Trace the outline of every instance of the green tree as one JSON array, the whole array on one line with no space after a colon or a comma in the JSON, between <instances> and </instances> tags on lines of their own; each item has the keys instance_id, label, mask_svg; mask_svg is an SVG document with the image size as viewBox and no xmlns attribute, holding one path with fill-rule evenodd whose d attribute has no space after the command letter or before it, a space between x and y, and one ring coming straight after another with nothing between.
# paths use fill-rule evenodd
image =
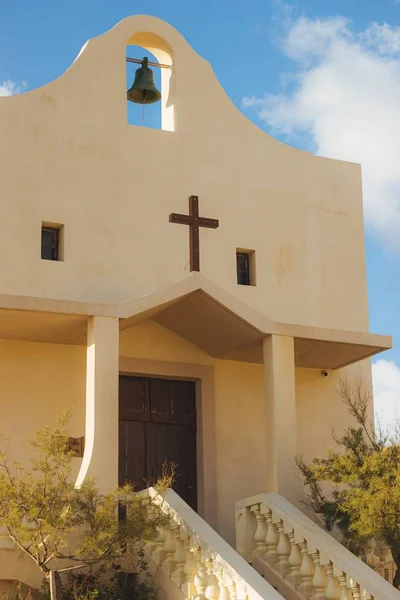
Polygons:
<instances>
[{"instance_id":1,"label":"green tree","mask_svg":"<svg viewBox=\"0 0 400 600\"><path fill-rule=\"evenodd\" d=\"M60 574L83 571L96 567L103 571L114 566L116 559L127 563L129 552L133 553L138 542L154 540L157 535L157 529L165 523L165 517L161 510L149 509L150 500L134 494L133 486L129 485L122 486L107 494L100 494L93 479L86 480L80 489L75 489L71 476L72 453L68 451L68 440L66 427L69 416L66 412L60 418L57 428L47 427L37 432L35 439L29 442L35 452L29 469L12 461L7 442L0 451L0 526L4 527L18 548L33 560L49 582L52 600L60 600L62 592ZM166 472L157 485L162 495L172 483L172 475ZM123 519L117 519L117 513L122 510L125 515Z\"/></svg>"},{"instance_id":2,"label":"green tree","mask_svg":"<svg viewBox=\"0 0 400 600\"><path fill-rule=\"evenodd\" d=\"M390 549L397 568L393 583L396 588L400 588L400 445L399 428L391 434L374 425L369 416L372 402L371 395L363 389L360 381L351 386L346 376L339 379L339 394L354 419L354 426L348 427L340 438L333 431L333 437L336 447L329 450L325 458L315 458L307 464L301 455L296 459L306 490L307 503L322 517L325 526L329 531L336 525L342 530L344 543L350 550L366 561L369 550L385 547Z\"/></svg>"}]
</instances>

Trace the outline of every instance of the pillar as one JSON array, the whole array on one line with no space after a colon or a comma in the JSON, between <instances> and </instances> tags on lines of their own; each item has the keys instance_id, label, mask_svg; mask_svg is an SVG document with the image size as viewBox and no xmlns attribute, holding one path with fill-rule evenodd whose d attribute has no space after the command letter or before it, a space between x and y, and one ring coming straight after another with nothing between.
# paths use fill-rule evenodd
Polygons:
<instances>
[{"instance_id":1,"label":"pillar","mask_svg":"<svg viewBox=\"0 0 400 600\"><path fill-rule=\"evenodd\" d=\"M80 487L87 477L95 478L98 490L103 493L113 490L118 484L118 395L119 373L119 319L112 317L103 317L95 316L90 318L88 325L87 340L86 383L86 410L85 433L85 448L80 470L76 482L76 487Z\"/></svg>"},{"instance_id":2,"label":"pillar","mask_svg":"<svg viewBox=\"0 0 400 600\"><path fill-rule=\"evenodd\" d=\"M295 502L299 499L300 487L294 464L294 459L297 451L296 436L297 423L296 414L294 347L294 338L286 336L271 335L263 339L263 352L266 398L267 470L267 493L279 493L290 501Z\"/></svg>"}]
</instances>

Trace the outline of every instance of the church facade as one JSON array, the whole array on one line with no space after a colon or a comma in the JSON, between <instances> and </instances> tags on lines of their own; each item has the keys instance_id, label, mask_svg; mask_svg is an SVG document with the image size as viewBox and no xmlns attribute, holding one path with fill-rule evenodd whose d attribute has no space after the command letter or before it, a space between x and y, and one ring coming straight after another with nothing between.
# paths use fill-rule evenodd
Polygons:
<instances>
[{"instance_id":1,"label":"church facade","mask_svg":"<svg viewBox=\"0 0 400 600\"><path fill-rule=\"evenodd\" d=\"M39 427L55 424L58 411L71 407L70 433L80 449L74 461L77 485L93 475L104 492L129 479L141 487L156 477L165 459L177 464L176 492L231 544L234 540L234 505L239 499L262 493L278 493L299 506L302 492L292 462L298 452L309 458L326 452L332 427L340 433L350 420L337 392L338 378L345 368L350 378L361 378L366 389L371 389L370 357L392 346L390 337L369 333L360 165L317 157L276 141L247 120L224 93L211 68L170 25L152 17L128 17L106 33L88 42L66 74L44 86L15 97L0 98L0 149L2 174L0 278L1 433L10 437L16 460L29 461L28 441ZM142 46L162 63L161 130L126 124L126 45ZM40 583L40 574L4 540L0 544L0 578Z\"/></svg>"}]
</instances>

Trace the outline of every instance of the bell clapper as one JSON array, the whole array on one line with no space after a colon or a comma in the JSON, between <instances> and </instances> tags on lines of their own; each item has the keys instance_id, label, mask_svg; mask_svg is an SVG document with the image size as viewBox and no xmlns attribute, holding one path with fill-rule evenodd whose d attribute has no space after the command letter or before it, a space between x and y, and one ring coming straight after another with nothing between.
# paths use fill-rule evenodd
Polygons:
<instances>
[{"instance_id":1,"label":"bell clapper","mask_svg":"<svg viewBox=\"0 0 400 600\"><path fill-rule=\"evenodd\" d=\"M145 103L146 97L146 92L147 91L143 90L143 97L144 103L143 101L142 118L142 127L144 124L145 111L146 101Z\"/></svg>"}]
</instances>

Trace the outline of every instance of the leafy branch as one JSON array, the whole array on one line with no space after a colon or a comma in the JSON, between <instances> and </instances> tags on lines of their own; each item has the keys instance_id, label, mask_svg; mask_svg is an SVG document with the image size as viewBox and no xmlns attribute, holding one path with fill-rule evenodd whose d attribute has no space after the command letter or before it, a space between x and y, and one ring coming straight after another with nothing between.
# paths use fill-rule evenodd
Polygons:
<instances>
[{"instance_id":1,"label":"leafy branch","mask_svg":"<svg viewBox=\"0 0 400 600\"><path fill-rule=\"evenodd\" d=\"M341 529L345 545L352 551L367 561L368 555L374 547L385 547L390 549L397 568L393 583L395 587L400 588L400 440L398 435L392 435L375 426L371 418L372 398L370 393L364 390L359 380L352 386L345 375L339 378L339 393L354 421L353 425L347 428L341 436L333 432L333 439L337 447L329 449L325 458L317 457L307 463L301 455L296 458L297 467L301 474L306 491L306 501L322 518L326 529L331 531L336 524Z\"/></svg>"}]
</instances>

